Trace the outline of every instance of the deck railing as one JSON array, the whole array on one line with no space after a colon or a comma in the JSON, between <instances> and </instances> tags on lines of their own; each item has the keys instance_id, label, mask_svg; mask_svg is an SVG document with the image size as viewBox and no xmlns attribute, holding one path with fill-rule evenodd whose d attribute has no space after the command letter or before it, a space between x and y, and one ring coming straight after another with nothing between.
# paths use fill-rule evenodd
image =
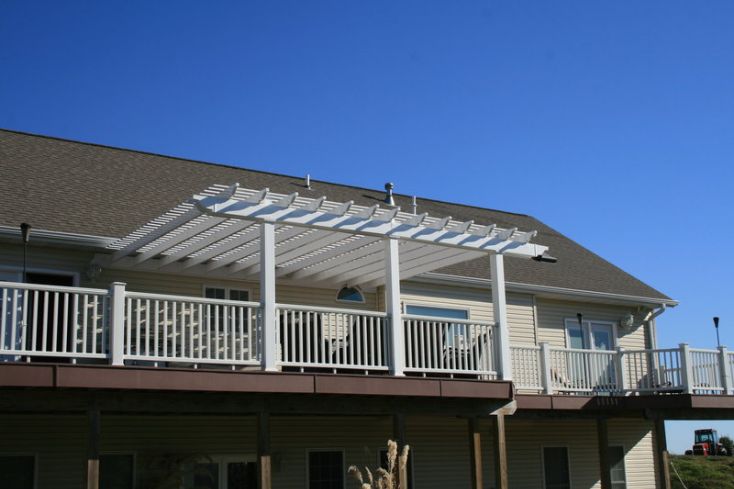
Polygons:
<instances>
[{"instance_id":1,"label":"deck railing","mask_svg":"<svg viewBox=\"0 0 734 489\"><path fill-rule=\"evenodd\" d=\"M397 324L403 336L402 356L392 351L392 323L387 313L311 306L276 304L273 326L264 329L260 303L134 292L125 290L124 284L113 284L111 290L0 282L0 362L35 361L53 357L64 361L185 367L216 366L259 369L264 365L264 331L270 331L276 365L284 369L375 372L390 371L392 357L404 362L404 371L410 375L461 376L491 380L501 378L501 354L499 330L492 322L403 315ZM694 349L683 343L678 348L658 349L574 350L545 344L537 345L512 345L509 353L517 389L546 393L623 395L666 393L712 394L734 394L734 354L723 347L717 350Z\"/></svg>"},{"instance_id":2,"label":"deck railing","mask_svg":"<svg viewBox=\"0 0 734 489\"><path fill-rule=\"evenodd\" d=\"M494 324L489 322L453 319L438 319L434 317L411 315L403 315L402 320L404 331L406 372L422 373L475 375L482 378L493 379L497 378L498 366L498 357L497 332Z\"/></svg>"},{"instance_id":3,"label":"deck railing","mask_svg":"<svg viewBox=\"0 0 734 489\"><path fill-rule=\"evenodd\" d=\"M128 292L126 296L124 350L124 358L138 362L156 362L200 365L204 364L259 365L257 325L259 303Z\"/></svg>"},{"instance_id":4,"label":"deck railing","mask_svg":"<svg viewBox=\"0 0 734 489\"><path fill-rule=\"evenodd\" d=\"M52 286L0 282L0 360L13 361L21 358L64 357L76 359L107 358L107 332L108 290L72 287Z\"/></svg>"},{"instance_id":5,"label":"deck railing","mask_svg":"<svg viewBox=\"0 0 734 489\"><path fill-rule=\"evenodd\" d=\"M305 306L287 305L279 304L276 315L278 323L276 330L279 353L279 362L281 366L305 368L310 367L334 369L379 370L388 370L387 337L387 317L386 313Z\"/></svg>"}]
</instances>

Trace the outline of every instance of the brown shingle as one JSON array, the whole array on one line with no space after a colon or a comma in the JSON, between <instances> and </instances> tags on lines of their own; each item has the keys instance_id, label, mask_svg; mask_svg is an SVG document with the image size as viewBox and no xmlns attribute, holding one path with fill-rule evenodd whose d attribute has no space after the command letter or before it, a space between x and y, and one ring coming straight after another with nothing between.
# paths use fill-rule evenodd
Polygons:
<instances>
[{"instance_id":1,"label":"brown shingle","mask_svg":"<svg viewBox=\"0 0 734 489\"><path fill-rule=\"evenodd\" d=\"M297 190L301 195L317 197L327 195L330 200L340 201L353 200L359 204L375 204L383 198L383 192L317 181L312 182L312 190L305 189L300 178L65 140L4 130L0 130L0 225L15 226L26 220L41 229L114 237L122 237L210 185L238 182L247 189L268 187L275 192L289 193ZM530 216L443 202L420 199L420 210L435 216L452 216L457 219L496 224L501 227L517 227L522 230L539 230L535 242L548 246L559 263L551 264L508 258L506 265L507 281L644 297L667 299L666 296ZM481 259L445 268L442 272L471 277L489 277L488 260ZM407 209L411 203L408 196L396 195L397 204Z\"/></svg>"}]
</instances>

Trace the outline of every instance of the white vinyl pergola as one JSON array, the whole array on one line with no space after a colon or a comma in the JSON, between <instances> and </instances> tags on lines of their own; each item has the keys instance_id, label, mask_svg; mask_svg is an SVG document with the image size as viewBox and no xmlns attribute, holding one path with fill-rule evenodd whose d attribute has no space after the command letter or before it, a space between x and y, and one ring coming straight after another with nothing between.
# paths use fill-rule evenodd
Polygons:
<instances>
[{"instance_id":1,"label":"white vinyl pergola","mask_svg":"<svg viewBox=\"0 0 734 489\"><path fill-rule=\"evenodd\" d=\"M387 313L393 318L400 318L400 281L454 264L489 255L491 257L495 319L503 334L507 335L504 290L503 256L530 258L543 255L547 247L532 243L535 231L501 228L491 223L484 224L403 212L397 207L363 206L348 202L333 202L325 198L306 198L294 193L288 195L262 190L245 189L236 184L230 186L214 185L109 246L111 253L98 255L94 260L103 267L259 281L263 324L275 323L275 280L315 287L360 286L364 288L385 287ZM263 350L265 368L274 367L275 340L266 337ZM401 328L392 328L393 351L402 351ZM509 372L509 344L507 344L506 364ZM400 374L399 361L394 370Z\"/></svg>"}]
</instances>

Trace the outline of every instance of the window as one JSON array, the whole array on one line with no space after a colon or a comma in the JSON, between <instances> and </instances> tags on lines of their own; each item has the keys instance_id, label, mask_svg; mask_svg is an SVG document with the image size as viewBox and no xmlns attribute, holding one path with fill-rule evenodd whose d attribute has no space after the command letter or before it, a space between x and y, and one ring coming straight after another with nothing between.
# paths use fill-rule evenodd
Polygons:
<instances>
[{"instance_id":1,"label":"window","mask_svg":"<svg viewBox=\"0 0 734 489\"><path fill-rule=\"evenodd\" d=\"M204 295L206 298L217 299L225 299L239 301L249 301L249 291L240 289L227 288L221 287L205 287L204 291Z\"/></svg>"},{"instance_id":2,"label":"window","mask_svg":"<svg viewBox=\"0 0 734 489\"><path fill-rule=\"evenodd\" d=\"M544 485L545 489L570 489L570 474L568 456L568 449L565 447L543 447L543 454L544 478Z\"/></svg>"},{"instance_id":3,"label":"window","mask_svg":"<svg viewBox=\"0 0 734 489\"><path fill-rule=\"evenodd\" d=\"M364 303L365 301L364 297L361 291L357 287L353 287L345 286L338 291L336 300L340 302L351 302Z\"/></svg>"},{"instance_id":4,"label":"window","mask_svg":"<svg viewBox=\"0 0 734 489\"><path fill-rule=\"evenodd\" d=\"M610 473L611 477L612 489L626 489L626 478L624 458L625 453L623 446L610 446L608 450L609 458Z\"/></svg>"},{"instance_id":5,"label":"window","mask_svg":"<svg viewBox=\"0 0 734 489\"><path fill-rule=\"evenodd\" d=\"M308 451L308 489L344 489L344 475L345 471L342 451Z\"/></svg>"},{"instance_id":6,"label":"window","mask_svg":"<svg viewBox=\"0 0 734 489\"><path fill-rule=\"evenodd\" d=\"M100 456L100 489L133 489L134 485L134 456L131 454L104 454Z\"/></svg>"},{"instance_id":7,"label":"window","mask_svg":"<svg viewBox=\"0 0 734 489\"><path fill-rule=\"evenodd\" d=\"M35 457L32 455L6 455L0 457L0 471L3 489L34 489L35 480Z\"/></svg>"},{"instance_id":8,"label":"window","mask_svg":"<svg viewBox=\"0 0 734 489\"><path fill-rule=\"evenodd\" d=\"M409 454L407 466L408 480L408 489L413 489L413 460L414 452L411 450ZM379 463L380 467L387 470L388 466L387 457L387 449L381 449L379 453L380 458ZM396 471L398 470L397 467L398 462L396 460ZM402 450L402 447L399 449Z\"/></svg>"},{"instance_id":9,"label":"window","mask_svg":"<svg viewBox=\"0 0 734 489\"><path fill-rule=\"evenodd\" d=\"M580 325L577 319L566 319L565 324L568 348L577 349L613 350L615 346L615 329L613 323L598 321L583 321Z\"/></svg>"},{"instance_id":10,"label":"window","mask_svg":"<svg viewBox=\"0 0 734 489\"><path fill-rule=\"evenodd\" d=\"M407 305L405 309L406 314L411 315L441 318L465 320L469 319L469 314L467 310L413 305ZM461 349L469 347L469 337L467 324L462 323L450 323L446 332L443 341L444 346L450 349L458 348Z\"/></svg>"},{"instance_id":11,"label":"window","mask_svg":"<svg viewBox=\"0 0 734 489\"><path fill-rule=\"evenodd\" d=\"M257 489L257 463L242 457L230 456L214 456L196 463L186 475L184 483L184 489Z\"/></svg>"}]
</instances>

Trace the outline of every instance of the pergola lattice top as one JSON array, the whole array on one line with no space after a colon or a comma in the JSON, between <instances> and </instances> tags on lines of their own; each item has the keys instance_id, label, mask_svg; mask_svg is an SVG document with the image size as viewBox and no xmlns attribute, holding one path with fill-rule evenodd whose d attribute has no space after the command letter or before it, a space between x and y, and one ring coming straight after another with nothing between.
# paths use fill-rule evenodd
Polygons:
<instances>
[{"instance_id":1,"label":"pergola lattice top","mask_svg":"<svg viewBox=\"0 0 734 489\"><path fill-rule=\"evenodd\" d=\"M399 208L366 207L347 202L332 202L323 197L317 199L271 192L267 189L255 190L216 184L110 245L113 255L97 258L105 266L244 279L256 277L259 272L260 226L256 224L264 221L276 223L276 276L285 281L294 280L326 285L348 284L372 287L384 283L384 247L380 244L386 237L400 240L400 275L402 279L493 253L528 258L543 254L548 248L530 242L537 232L500 228L492 224L483 225L444 218L401 212Z\"/></svg>"}]
</instances>

